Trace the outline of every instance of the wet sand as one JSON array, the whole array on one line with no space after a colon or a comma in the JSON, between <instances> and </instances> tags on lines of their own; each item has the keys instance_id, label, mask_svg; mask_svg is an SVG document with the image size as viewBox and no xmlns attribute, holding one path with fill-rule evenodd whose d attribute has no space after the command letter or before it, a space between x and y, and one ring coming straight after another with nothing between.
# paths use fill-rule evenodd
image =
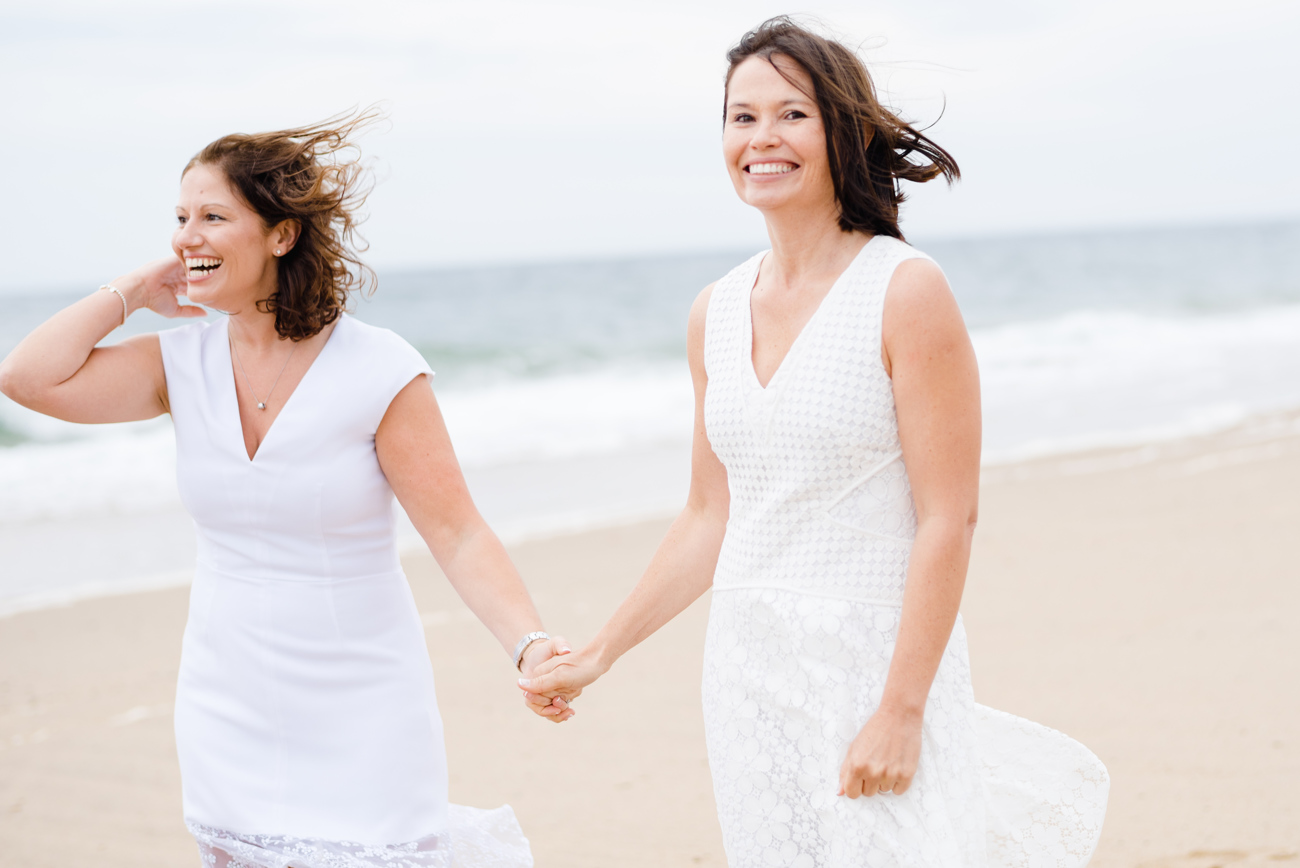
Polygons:
<instances>
[{"instance_id":1,"label":"wet sand","mask_svg":"<svg viewBox=\"0 0 1300 868\"><path fill-rule=\"evenodd\" d=\"M1300 633L1290 627L1300 603L1300 430L1292 416L1213 437L990 469L985 474L980 525L964 609L979 701L1061 729L1088 745L1109 765L1113 780L1109 814L1094 865L1163 868L1300 864ZM519 815L541 868L724 866L703 740L698 688L708 596L622 661L579 700L576 720L558 727L524 713L506 656L455 597L426 553L404 559L427 630L446 726L453 801L487 807L509 802ZM196 852L182 825L170 709L188 592L169 588L0 618L0 866L197 866ZM579 642L590 636L636 578L667 524L657 521L522 544L512 549L551 630Z\"/></svg>"}]
</instances>

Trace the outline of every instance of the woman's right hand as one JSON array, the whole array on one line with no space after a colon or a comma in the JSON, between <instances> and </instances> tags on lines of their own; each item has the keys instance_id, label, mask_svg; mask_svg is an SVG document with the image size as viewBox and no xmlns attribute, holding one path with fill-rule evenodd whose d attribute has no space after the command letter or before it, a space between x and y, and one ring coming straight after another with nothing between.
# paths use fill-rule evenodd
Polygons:
<instances>
[{"instance_id":1,"label":"woman's right hand","mask_svg":"<svg viewBox=\"0 0 1300 868\"><path fill-rule=\"evenodd\" d=\"M579 651L551 657L538 665L529 678L522 678L517 682L524 693L524 701L534 713L558 723L567 720L571 715L556 716L554 700L558 697L566 710L585 688L606 672L608 667L603 664L590 646Z\"/></svg>"},{"instance_id":2,"label":"woman's right hand","mask_svg":"<svg viewBox=\"0 0 1300 868\"><path fill-rule=\"evenodd\" d=\"M207 311L196 305L179 303L178 298L184 296L188 285L184 264L174 256L153 261L118 278L111 283L125 296L130 311L147 308L165 317L172 318L205 316Z\"/></svg>"}]
</instances>

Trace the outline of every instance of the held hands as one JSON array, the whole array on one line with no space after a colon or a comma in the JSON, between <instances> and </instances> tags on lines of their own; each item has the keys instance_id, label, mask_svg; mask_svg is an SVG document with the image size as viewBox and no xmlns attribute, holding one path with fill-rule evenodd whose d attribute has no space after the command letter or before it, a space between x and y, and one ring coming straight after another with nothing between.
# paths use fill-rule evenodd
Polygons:
<instances>
[{"instance_id":1,"label":"held hands","mask_svg":"<svg viewBox=\"0 0 1300 868\"><path fill-rule=\"evenodd\" d=\"M584 687L595 681L609 668L601 664L595 653L587 648L575 653L567 653L567 645L565 654L558 652L541 661L532 672L525 666L525 677L519 680L519 686L524 692L525 704L535 713L559 723L571 718L575 712L569 704L581 694Z\"/></svg>"},{"instance_id":2,"label":"held hands","mask_svg":"<svg viewBox=\"0 0 1300 868\"><path fill-rule=\"evenodd\" d=\"M118 288L127 298L130 313L142 308L148 308L167 318L206 316L206 311L197 305L179 303L178 297L184 296L188 286L184 265L175 256L153 261L115 280L112 285Z\"/></svg>"},{"instance_id":3,"label":"held hands","mask_svg":"<svg viewBox=\"0 0 1300 868\"><path fill-rule=\"evenodd\" d=\"M536 675L541 668L549 672L548 665L554 665L554 661L571 654L571 648L565 639L558 635L547 640L535 642L527 647L522 656L520 669L524 676L520 681L521 687L523 682ZM553 698L537 697L538 702L537 707L530 706L535 713L559 723L569 719L576 714L563 697L557 695Z\"/></svg>"},{"instance_id":4,"label":"held hands","mask_svg":"<svg viewBox=\"0 0 1300 868\"><path fill-rule=\"evenodd\" d=\"M871 796L891 791L900 795L908 789L916 773L921 749L922 713L892 711L881 706L870 718L851 744L841 769L839 794L855 799L859 796Z\"/></svg>"}]
</instances>

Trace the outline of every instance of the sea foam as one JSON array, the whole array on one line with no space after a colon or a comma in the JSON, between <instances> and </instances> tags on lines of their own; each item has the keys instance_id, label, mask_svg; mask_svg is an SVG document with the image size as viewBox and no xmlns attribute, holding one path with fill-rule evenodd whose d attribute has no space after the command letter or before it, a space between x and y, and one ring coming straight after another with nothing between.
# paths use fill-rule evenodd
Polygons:
<instances>
[{"instance_id":1,"label":"sea foam","mask_svg":"<svg viewBox=\"0 0 1300 868\"><path fill-rule=\"evenodd\" d=\"M1300 304L1245 311L1170 315L1082 311L1046 320L977 329L972 333L982 378L985 463L1001 463L1035 456L1205 433L1235 424L1251 415L1300 405ZM634 363L620 363L593 370L501 381L470 388L436 389L461 463L473 469L619 453L689 440L693 419L693 391L685 360ZM54 519L98 513L145 512L177 504L174 443L166 420L123 426L50 425L10 404L0 409L7 426L31 436L30 442L0 450L0 522Z\"/></svg>"}]
</instances>

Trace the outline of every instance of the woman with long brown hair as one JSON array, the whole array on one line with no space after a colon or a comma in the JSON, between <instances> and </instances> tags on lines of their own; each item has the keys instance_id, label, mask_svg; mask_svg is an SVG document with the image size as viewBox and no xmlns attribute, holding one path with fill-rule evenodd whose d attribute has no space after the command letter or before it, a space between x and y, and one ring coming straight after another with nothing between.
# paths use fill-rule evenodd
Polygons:
<instances>
[{"instance_id":1,"label":"woman with long brown hair","mask_svg":"<svg viewBox=\"0 0 1300 868\"><path fill-rule=\"evenodd\" d=\"M899 226L900 182L959 177L953 157L880 104L862 61L851 51L782 17L749 32L727 56L723 156L740 199L763 212L772 246L702 291L690 314L687 345L697 398L692 480L688 501L635 589L586 648L546 662L520 684L536 712L560 720L572 714L567 705L621 656L713 586L703 686L706 733L722 832L731 868L862 866L1081 866L1090 859L1104 814L1109 778L1096 756L1059 733L975 704L959 607L977 514L981 425L978 371L966 329L943 274L933 261L904 242Z\"/></svg>"},{"instance_id":2,"label":"woman with long brown hair","mask_svg":"<svg viewBox=\"0 0 1300 868\"><path fill-rule=\"evenodd\" d=\"M364 176L349 139L370 117L363 115L292 130L222 137L199 152L182 172L171 256L132 271L57 314L34 331L0 365L0 390L29 409L83 424L130 421L170 414L176 430L179 493L195 520L200 549L182 650L175 716L185 818L207 866L229 868L522 868L533 865L529 847L508 805L489 812L449 805L443 732L423 630L396 553L394 493L458 592L525 673L564 646L541 631L541 621L517 572L470 499L430 385L432 372L420 354L394 333L362 324L345 313L345 303L367 273L352 244L357 209L365 198ZM98 347L98 343L143 307L168 317L203 317L199 304L227 316Z\"/></svg>"}]
</instances>

